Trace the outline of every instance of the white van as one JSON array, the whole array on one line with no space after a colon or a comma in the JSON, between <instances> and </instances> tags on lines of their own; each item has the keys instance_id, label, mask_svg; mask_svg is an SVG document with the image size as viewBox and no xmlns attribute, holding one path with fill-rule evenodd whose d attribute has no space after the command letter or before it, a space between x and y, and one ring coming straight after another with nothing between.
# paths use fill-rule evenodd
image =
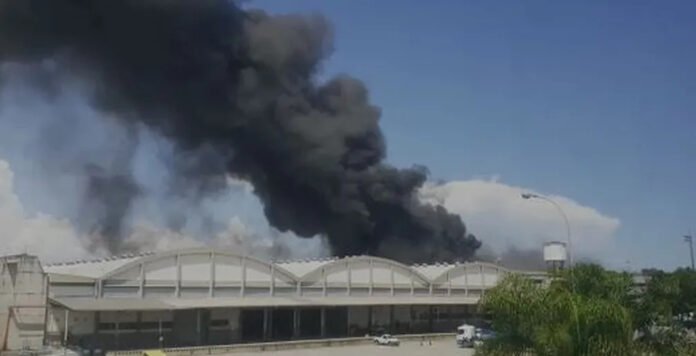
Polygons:
<instances>
[{"instance_id":1,"label":"white van","mask_svg":"<svg viewBox=\"0 0 696 356\"><path fill-rule=\"evenodd\" d=\"M457 344L461 347L473 347L476 334L476 329L473 325L463 324L457 328L456 340Z\"/></svg>"}]
</instances>

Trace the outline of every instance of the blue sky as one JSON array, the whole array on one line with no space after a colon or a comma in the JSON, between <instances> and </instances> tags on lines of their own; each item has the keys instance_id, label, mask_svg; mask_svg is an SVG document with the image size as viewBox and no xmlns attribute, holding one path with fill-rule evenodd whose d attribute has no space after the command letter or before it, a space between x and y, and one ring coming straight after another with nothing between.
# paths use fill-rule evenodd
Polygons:
<instances>
[{"instance_id":1,"label":"blue sky","mask_svg":"<svg viewBox=\"0 0 696 356\"><path fill-rule=\"evenodd\" d=\"M367 82L374 102L383 108L382 126L389 144L389 161L401 167L421 162L429 167L434 179L459 180L497 175L505 183L568 197L621 220L617 241L622 254L636 267L653 265L670 268L686 263L689 257L681 236L696 227L696 50L696 3L689 1L477 1L390 1L262 0L249 4L276 13L321 13L330 19L336 30L335 52L325 67L325 75L347 72Z\"/></svg>"},{"instance_id":2,"label":"blue sky","mask_svg":"<svg viewBox=\"0 0 696 356\"><path fill-rule=\"evenodd\" d=\"M321 13L335 26L335 52L325 64L322 78L346 72L367 82L373 102L383 109L382 126L388 142L389 162L398 166L428 165L432 179L453 182L430 190L427 197L461 215L473 233L497 253L507 246L537 250L543 241L558 239L565 230L555 209L541 202L521 201L519 191L529 190L556 197L569 214L577 249L615 269L654 266L670 269L688 263L688 252L681 236L691 229L696 234L696 119L696 45L696 2L613 1L609 4L597 1L478 1L256 0L245 4L275 13ZM75 239L76 229L53 218L80 220L83 183L78 165L87 162L119 166L119 150L128 147L127 133L89 105L89 97L67 81L61 95L48 101L25 84L26 68L0 66L0 73L7 84L0 94L0 203L16 194L18 203L0 212L4 233L25 246L29 237L41 248L46 235ZM189 219L185 231L198 239L211 218L221 225L236 217L260 236L273 235L259 201L245 188L230 191L196 207L170 197L163 181L167 179L166 158L172 148L154 137L135 148L134 175L148 196L139 198L128 219L161 224L168 210L182 211ZM55 135L59 142L45 141Z\"/></svg>"}]
</instances>

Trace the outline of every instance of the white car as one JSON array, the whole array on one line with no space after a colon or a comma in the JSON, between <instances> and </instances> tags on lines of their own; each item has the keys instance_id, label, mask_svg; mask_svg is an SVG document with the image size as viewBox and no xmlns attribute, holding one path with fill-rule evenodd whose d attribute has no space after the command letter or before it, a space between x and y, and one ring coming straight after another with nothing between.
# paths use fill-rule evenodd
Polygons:
<instances>
[{"instance_id":1,"label":"white car","mask_svg":"<svg viewBox=\"0 0 696 356\"><path fill-rule=\"evenodd\" d=\"M387 346L399 346L400 342L397 338L389 334L385 334L378 337L375 337L373 340L375 344Z\"/></svg>"},{"instance_id":2,"label":"white car","mask_svg":"<svg viewBox=\"0 0 696 356\"><path fill-rule=\"evenodd\" d=\"M461 347L470 347L474 346L474 342L476 335L476 328L472 325L463 324L457 328L456 343Z\"/></svg>"}]
</instances>

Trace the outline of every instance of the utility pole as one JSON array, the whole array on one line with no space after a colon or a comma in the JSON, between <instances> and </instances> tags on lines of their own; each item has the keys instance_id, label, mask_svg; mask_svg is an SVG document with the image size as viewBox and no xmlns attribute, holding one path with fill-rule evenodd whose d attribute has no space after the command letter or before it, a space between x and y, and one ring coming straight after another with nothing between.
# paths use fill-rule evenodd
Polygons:
<instances>
[{"instance_id":1,"label":"utility pole","mask_svg":"<svg viewBox=\"0 0 696 356\"><path fill-rule=\"evenodd\" d=\"M693 236L690 234L684 236L684 241L688 243L689 244L689 248L691 261L691 267L692 271L696 271L694 259L693 240Z\"/></svg>"}]
</instances>

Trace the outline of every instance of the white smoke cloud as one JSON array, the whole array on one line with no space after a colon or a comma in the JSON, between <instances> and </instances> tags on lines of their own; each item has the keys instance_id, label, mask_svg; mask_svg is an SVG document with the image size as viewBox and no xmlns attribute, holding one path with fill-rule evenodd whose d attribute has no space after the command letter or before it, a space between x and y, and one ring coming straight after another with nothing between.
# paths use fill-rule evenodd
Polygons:
<instances>
[{"instance_id":1,"label":"white smoke cloud","mask_svg":"<svg viewBox=\"0 0 696 356\"><path fill-rule=\"evenodd\" d=\"M522 250L540 250L544 242L555 240L565 241L566 237L565 225L559 213L550 203L540 200L525 200L519 195L524 192L536 193L531 190L499 183L498 179L486 180L475 179L466 181L454 181L439 185L429 184L420 190L421 199L432 204L442 205L450 211L459 214L467 225L468 230L475 234L483 243L484 249L488 249L500 254L512 248ZM593 208L585 206L568 198L560 196L548 196L562 207L570 222L574 252L579 257L588 257L601 255L614 241L616 232L621 222L616 218L605 215Z\"/></svg>"},{"instance_id":2,"label":"white smoke cloud","mask_svg":"<svg viewBox=\"0 0 696 356\"><path fill-rule=\"evenodd\" d=\"M45 213L26 214L21 202L14 189L14 174L8 162L0 159L0 255L27 253L39 256L44 262L61 261L105 256L107 252L99 249L90 252L86 247L90 242L90 238L79 233L69 220L54 217ZM299 258L324 256L328 250L323 240L319 238L305 239L293 235L270 230L257 232L236 216L232 216L229 220L225 228L210 238L202 238L188 234L171 230L148 221L139 221L133 227L123 243L127 246L137 246L140 251L163 251L183 248L207 246L234 250L241 254L246 254L262 258ZM237 185L244 185L240 182L232 181Z\"/></svg>"},{"instance_id":3,"label":"white smoke cloud","mask_svg":"<svg viewBox=\"0 0 696 356\"><path fill-rule=\"evenodd\" d=\"M235 216L230 218L225 228L210 238L203 239L144 222L137 223L132 232L124 241L125 245L134 245L143 250L154 251L160 251L196 247L212 247L234 251L238 253L266 259L291 259L311 257L324 257L329 249L321 238L306 239L290 234L285 234L273 231L258 232Z\"/></svg>"},{"instance_id":4,"label":"white smoke cloud","mask_svg":"<svg viewBox=\"0 0 696 356\"><path fill-rule=\"evenodd\" d=\"M37 255L48 260L75 259L83 258L91 255L83 246L82 241L69 221L65 219L59 219L43 213L38 213L31 216L25 213L23 206L14 191L14 175L7 161L0 160L0 254L5 255L9 254L28 253Z\"/></svg>"}]
</instances>

